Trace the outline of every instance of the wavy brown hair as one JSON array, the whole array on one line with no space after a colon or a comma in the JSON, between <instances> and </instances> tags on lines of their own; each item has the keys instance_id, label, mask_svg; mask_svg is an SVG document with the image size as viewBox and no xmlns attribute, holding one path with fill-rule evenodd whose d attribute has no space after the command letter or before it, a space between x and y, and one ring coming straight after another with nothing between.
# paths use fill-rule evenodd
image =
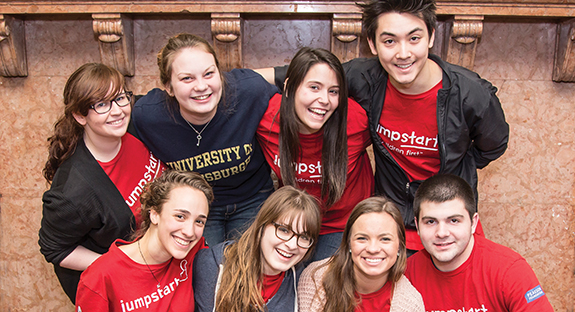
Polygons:
<instances>
[{"instance_id":1,"label":"wavy brown hair","mask_svg":"<svg viewBox=\"0 0 575 312\"><path fill-rule=\"evenodd\" d=\"M220 287L216 299L216 311L237 312L257 312L264 311L264 302L261 293L261 281L263 277L263 257L261 249L261 240L265 226L288 218L288 224L295 220L303 220L304 233L308 235L316 242L319 235L321 216L317 200L306 192L290 186L284 186L273 193L263 204L253 223L240 238L237 242L227 246L224 252L224 267ZM304 259L308 258L312 253L314 245L308 249Z\"/></svg>"},{"instance_id":2,"label":"wavy brown hair","mask_svg":"<svg viewBox=\"0 0 575 312\"><path fill-rule=\"evenodd\" d=\"M152 182L146 185L145 189L140 198L141 206L140 211L142 222L138 230L132 236L132 240L139 238L145 234L149 228L151 223L150 215L150 211L153 210L161 214L163 206L169 199L170 193L174 188L185 186L198 190L204 193L209 204L213 201L214 197L212 188L201 175L195 172L168 169Z\"/></svg>"},{"instance_id":3,"label":"wavy brown hair","mask_svg":"<svg viewBox=\"0 0 575 312\"><path fill-rule=\"evenodd\" d=\"M55 122L53 135L48 138L49 146L49 156L47 161L43 170L43 174L46 180L51 183L57 170L63 162L73 154L76 148L78 141L82 138L84 131L84 127L75 120L73 114L87 116L91 105L95 104L102 101L111 101L122 89L126 91L124 76L115 69L103 64L97 63L89 63L81 66L68 78L63 92L64 114Z\"/></svg>"},{"instance_id":4,"label":"wavy brown hair","mask_svg":"<svg viewBox=\"0 0 575 312\"><path fill-rule=\"evenodd\" d=\"M322 167L322 175L321 196L327 208L340 199L344 191L347 177L347 122L348 100L347 86L343 67L335 55L325 49L314 49L305 47L299 50L294 57L289 66L286 75L287 80L281 102L279 123L280 127L279 142L281 179L284 185L298 186L295 175L295 164L300 161L302 157L300 149L299 132L299 119L295 111L295 95L311 67L317 64L326 64L332 69L337 78L339 86L339 105L323 126Z\"/></svg>"},{"instance_id":5,"label":"wavy brown hair","mask_svg":"<svg viewBox=\"0 0 575 312\"><path fill-rule=\"evenodd\" d=\"M351 213L346 225L343 235L341 244L334 256L323 266L329 266L324 275L322 285L325 290L326 300L323 312L353 312L359 302L355 297L356 283L355 285L354 265L349 251L351 242L351 228L360 216L370 213L387 213L394 219L398 231L397 236L399 240L399 255L395 263L390 269L388 280L397 283L405 271L407 257L406 253L405 230L401 214L396 206L389 200L383 197L370 197L358 203Z\"/></svg>"}]
</instances>

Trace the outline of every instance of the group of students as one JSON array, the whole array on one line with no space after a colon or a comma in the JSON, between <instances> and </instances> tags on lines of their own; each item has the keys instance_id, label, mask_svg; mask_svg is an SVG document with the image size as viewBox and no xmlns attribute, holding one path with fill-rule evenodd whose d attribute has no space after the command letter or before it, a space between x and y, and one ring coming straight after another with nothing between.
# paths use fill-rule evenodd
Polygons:
<instances>
[{"instance_id":1,"label":"group of students","mask_svg":"<svg viewBox=\"0 0 575 312\"><path fill-rule=\"evenodd\" d=\"M436 18L434 0L373 0L361 5L369 45L376 58L353 60L342 65L334 54L322 49L302 48L288 66L256 70L238 69L221 73L215 51L207 41L192 34L180 34L170 38L157 57L163 90L153 89L134 104L121 73L103 64L85 64L69 77L64 92L64 114L55 124L44 174L51 187L43 196L43 217L39 237L40 250L53 266L64 291L80 311L372 311L553 311L531 268L520 255L483 237L477 213L477 169L500 157L506 150L509 130L494 87L476 74L428 54L434 39ZM373 143L376 168L375 179L366 150ZM275 192L269 168L276 174L280 186Z\"/></svg>"}]
</instances>

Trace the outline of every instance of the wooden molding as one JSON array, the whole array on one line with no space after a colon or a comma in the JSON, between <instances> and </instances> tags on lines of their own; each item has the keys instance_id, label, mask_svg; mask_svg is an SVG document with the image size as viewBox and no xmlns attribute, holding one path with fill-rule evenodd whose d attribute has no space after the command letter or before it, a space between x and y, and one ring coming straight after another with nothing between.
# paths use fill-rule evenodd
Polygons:
<instances>
[{"instance_id":1,"label":"wooden molding","mask_svg":"<svg viewBox=\"0 0 575 312\"><path fill-rule=\"evenodd\" d=\"M103 63L116 69L126 76L133 76L135 73L134 50L133 23L132 19L126 15L114 13L110 14L99 13L92 14L93 22L93 31L98 40L101 59Z\"/></svg>"},{"instance_id":2,"label":"wooden molding","mask_svg":"<svg viewBox=\"0 0 575 312\"><path fill-rule=\"evenodd\" d=\"M243 67L242 45L242 39L241 35L242 31L242 18L240 17L240 13L211 13L211 28L213 39L214 48L223 71L228 71L234 68L239 68Z\"/></svg>"},{"instance_id":3,"label":"wooden molding","mask_svg":"<svg viewBox=\"0 0 575 312\"><path fill-rule=\"evenodd\" d=\"M444 38L444 43L448 48L443 50L444 55L443 56L446 61L455 64L465 67L469 69L473 69L477 45L478 41L482 34L483 28L483 16L455 16L450 22L451 25L449 33L449 38Z\"/></svg>"},{"instance_id":4,"label":"wooden molding","mask_svg":"<svg viewBox=\"0 0 575 312\"><path fill-rule=\"evenodd\" d=\"M0 0L0 7L3 14L60 14L111 13L177 13L224 13L228 12L239 13L324 13L328 14L339 13L361 13L356 4L357 0L197 0L193 1L175 0L92 0L88 1L68 0ZM437 15L463 15L468 14L488 16L520 16L543 17L575 17L575 1L571 0L443 0L437 2Z\"/></svg>"},{"instance_id":5,"label":"wooden molding","mask_svg":"<svg viewBox=\"0 0 575 312\"><path fill-rule=\"evenodd\" d=\"M552 80L556 82L575 82L575 18L558 24L557 29L557 36Z\"/></svg>"},{"instance_id":6,"label":"wooden molding","mask_svg":"<svg viewBox=\"0 0 575 312\"><path fill-rule=\"evenodd\" d=\"M360 44L359 36L361 35L362 27L362 15L357 13L343 14L338 13L333 14L332 21L331 51L339 58L342 63L358 57L359 55L359 42Z\"/></svg>"},{"instance_id":7,"label":"wooden molding","mask_svg":"<svg viewBox=\"0 0 575 312\"><path fill-rule=\"evenodd\" d=\"M15 17L2 14L0 14L0 75L6 77L20 77L27 76L26 45L25 29L23 20Z\"/></svg>"}]
</instances>

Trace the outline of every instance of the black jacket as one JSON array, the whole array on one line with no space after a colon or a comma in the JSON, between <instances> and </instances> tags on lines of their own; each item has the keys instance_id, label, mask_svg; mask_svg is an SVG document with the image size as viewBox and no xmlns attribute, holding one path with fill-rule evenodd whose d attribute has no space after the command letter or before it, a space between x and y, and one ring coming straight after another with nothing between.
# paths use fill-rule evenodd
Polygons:
<instances>
[{"instance_id":1,"label":"black jacket","mask_svg":"<svg viewBox=\"0 0 575 312\"><path fill-rule=\"evenodd\" d=\"M439 173L449 173L462 177L473 187L477 201L477 168L483 168L503 154L507 147L509 131L501 105L496 95L497 89L489 82L480 78L478 74L459 66L442 61L439 57L430 54L429 58L443 69L443 86L437 96L437 116L440 165ZM344 64L350 97L354 98L368 113L376 166L375 180L377 193L388 197L396 203L402 214L405 225L409 228L415 228L413 209L413 201L415 192L422 181L414 181L410 183L406 174L384 146L376 130L380 119L384 101L388 76L377 58L358 58ZM282 89L287 67L277 67L275 71L276 85Z\"/></svg>"},{"instance_id":2,"label":"black jacket","mask_svg":"<svg viewBox=\"0 0 575 312\"><path fill-rule=\"evenodd\" d=\"M64 290L70 299L75 302L76 289L82 272L60 267L60 262L70 254L77 246L81 245L92 251L102 254L108 251L111 244L118 238L127 239L135 225L134 215L118 190L84 144L83 140L80 140L73 155L62 164L57 170L49 190L43 194L43 216L39 233L39 240L40 250L48 262L53 263L55 272Z\"/></svg>"},{"instance_id":3,"label":"black jacket","mask_svg":"<svg viewBox=\"0 0 575 312\"><path fill-rule=\"evenodd\" d=\"M438 64L443 70L443 86L437 96L437 117L440 166L439 173L449 173L462 177L471 185L475 192L477 201L477 168L482 168L503 155L507 147L509 131L501 105L496 95L497 88L477 74L462 67L445 62L435 55L429 55L430 59ZM414 181L410 183L408 177L384 146L376 131L382 112L388 76L376 57L368 59L356 59L344 64L350 96L360 103L368 112L370 128L373 142L376 165L376 192L387 196L399 206L406 226L414 228L413 201L415 192L422 181Z\"/></svg>"}]
</instances>

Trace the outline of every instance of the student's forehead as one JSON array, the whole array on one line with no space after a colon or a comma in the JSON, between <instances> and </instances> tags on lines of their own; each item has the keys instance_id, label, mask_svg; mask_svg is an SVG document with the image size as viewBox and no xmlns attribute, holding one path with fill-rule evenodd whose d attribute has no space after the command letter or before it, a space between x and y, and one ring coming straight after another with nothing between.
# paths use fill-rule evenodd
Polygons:
<instances>
[{"instance_id":1,"label":"student's forehead","mask_svg":"<svg viewBox=\"0 0 575 312\"><path fill-rule=\"evenodd\" d=\"M469 218L469 216L464 203L462 199L455 198L455 199L439 203L435 202L425 201L420 204L420 216L423 218L430 218L441 219L448 218L456 216L462 216L465 218Z\"/></svg>"},{"instance_id":2,"label":"student's forehead","mask_svg":"<svg viewBox=\"0 0 575 312\"><path fill-rule=\"evenodd\" d=\"M390 12L380 14L377 20L377 31L376 35L379 35L384 32L391 32L400 30L406 30L411 31L415 28L420 28L423 32L427 33L427 26L422 16L420 15L410 13Z\"/></svg>"},{"instance_id":3,"label":"student's forehead","mask_svg":"<svg viewBox=\"0 0 575 312\"><path fill-rule=\"evenodd\" d=\"M286 214L282 216L276 221L277 223L289 226L294 230L300 232L301 232L305 231L305 227L304 225L305 221L303 217L303 215L300 211L300 213L290 214Z\"/></svg>"}]
</instances>

